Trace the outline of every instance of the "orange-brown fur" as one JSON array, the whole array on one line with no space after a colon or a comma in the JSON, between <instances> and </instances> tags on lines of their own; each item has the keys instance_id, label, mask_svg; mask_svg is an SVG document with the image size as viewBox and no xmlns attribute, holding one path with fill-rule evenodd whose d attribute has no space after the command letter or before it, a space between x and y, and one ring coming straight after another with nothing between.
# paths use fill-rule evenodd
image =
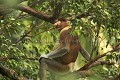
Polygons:
<instances>
[{"instance_id":1,"label":"orange-brown fur","mask_svg":"<svg viewBox=\"0 0 120 80\"><path fill-rule=\"evenodd\" d=\"M59 40L60 44L65 45L67 45L65 46L69 49L67 53L64 55L60 57L54 58L55 61L56 59L56 61L61 63L64 64L68 64L72 62L75 62L77 58L79 50L79 46L80 48L79 44L78 37L75 35L70 34L71 30L69 29L67 30L66 30L61 33L60 34L60 39Z\"/></svg>"},{"instance_id":2,"label":"orange-brown fur","mask_svg":"<svg viewBox=\"0 0 120 80\"><path fill-rule=\"evenodd\" d=\"M86 60L90 60L88 59L90 58L88 52L83 48L82 47L79 42L78 40L78 36L76 35L71 34L71 31L69 25L69 21L67 21L67 20L63 18L64 19L58 19L58 21L54 24L57 30L61 32L60 33L59 41L56 43L54 48L53 51L52 51L46 55L41 56L39 60L40 64L40 71L39 69L40 75L40 79L43 80L47 80L46 77L46 70L49 70L50 72L57 73L55 72L62 74L60 73L64 74L68 73L73 68L71 64L75 62L77 58L79 50L83 56L83 58L84 56Z\"/></svg>"}]
</instances>

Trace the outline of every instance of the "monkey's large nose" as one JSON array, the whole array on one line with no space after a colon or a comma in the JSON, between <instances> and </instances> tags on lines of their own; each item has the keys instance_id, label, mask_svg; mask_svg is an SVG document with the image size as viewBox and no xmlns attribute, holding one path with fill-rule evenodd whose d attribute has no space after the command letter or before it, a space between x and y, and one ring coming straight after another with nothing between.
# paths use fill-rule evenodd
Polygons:
<instances>
[{"instance_id":1,"label":"monkey's large nose","mask_svg":"<svg viewBox=\"0 0 120 80\"><path fill-rule=\"evenodd\" d=\"M54 26L56 26L60 24L60 21L56 21L58 22L54 23Z\"/></svg>"},{"instance_id":2,"label":"monkey's large nose","mask_svg":"<svg viewBox=\"0 0 120 80\"><path fill-rule=\"evenodd\" d=\"M54 26L57 26L57 23L54 23Z\"/></svg>"}]
</instances>

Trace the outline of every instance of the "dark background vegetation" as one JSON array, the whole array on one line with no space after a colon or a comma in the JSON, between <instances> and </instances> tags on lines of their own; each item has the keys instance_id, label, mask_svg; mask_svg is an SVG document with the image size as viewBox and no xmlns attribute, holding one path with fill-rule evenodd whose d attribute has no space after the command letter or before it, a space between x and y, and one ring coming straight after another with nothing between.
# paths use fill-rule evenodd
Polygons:
<instances>
[{"instance_id":1,"label":"dark background vegetation","mask_svg":"<svg viewBox=\"0 0 120 80\"><path fill-rule=\"evenodd\" d=\"M74 30L74 32L78 34L81 44L91 55L91 59L93 59L93 64L98 59L101 58L103 61L102 66L99 62L93 67L92 61L87 63L86 64L84 59L80 54L76 63L76 69L80 70L80 68L89 64L91 65L88 66L90 71L94 72L94 75L90 75L89 77L81 78L84 80L84 79L91 80L108 80L119 80L120 78L120 51L117 49L120 49L120 0L0 0L0 80L22 80L31 79L35 80L39 79L38 74L39 66L39 64L38 60L40 55L43 54L48 53L53 47L58 37L58 33L59 32L54 29L53 24L56 19L60 17L62 17L66 18L71 21L71 26ZM96 59L95 60L96 56L100 56L97 59Z\"/></svg>"}]
</instances>

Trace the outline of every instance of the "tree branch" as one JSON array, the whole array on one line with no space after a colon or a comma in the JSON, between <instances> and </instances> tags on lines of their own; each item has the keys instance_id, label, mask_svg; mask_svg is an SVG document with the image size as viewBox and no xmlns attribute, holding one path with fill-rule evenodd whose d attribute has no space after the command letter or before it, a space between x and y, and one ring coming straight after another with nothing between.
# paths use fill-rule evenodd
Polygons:
<instances>
[{"instance_id":1,"label":"tree branch","mask_svg":"<svg viewBox=\"0 0 120 80\"><path fill-rule=\"evenodd\" d=\"M51 16L47 15L46 14L35 10L27 6L17 6L16 9L20 10L29 14L33 16L46 21L51 23L55 23L54 22Z\"/></svg>"},{"instance_id":2,"label":"tree branch","mask_svg":"<svg viewBox=\"0 0 120 80\"><path fill-rule=\"evenodd\" d=\"M96 66L101 65L114 65L115 63L116 62L104 61L96 61L96 62L92 64L88 67L89 69Z\"/></svg>"},{"instance_id":3,"label":"tree branch","mask_svg":"<svg viewBox=\"0 0 120 80\"><path fill-rule=\"evenodd\" d=\"M18 75L14 70L6 68L2 66L0 66L0 74L2 74L2 75L7 77L11 79L12 80L28 80L24 77L19 77Z\"/></svg>"},{"instance_id":4,"label":"tree branch","mask_svg":"<svg viewBox=\"0 0 120 80\"><path fill-rule=\"evenodd\" d=\"M95 57L96 58L92 59L81 68L77 71L85 70L88 70L89 66L96 61L101 58L105 56L106 56L107 53L116 51L120 49L120 47L116 48L107 52Z\"/></svg>"},{"instance_id":5,"label":"tree branch","mask_svg":"<svg viewBox=\"0 0 120 80\"><path fill-rule=\"evenodd\" d=\"M22 37L17 41L14 43L16 44L20 42L27 36L28 36L28 34L32 32L35 27L35 24L33 27L33 23L29 26L32 27L29 31L26 31L26 33L22 35Z\"/></svg>"},{"instance_id":6,"label":"tree branch","mask_svg":"<svg viewBox=\"0 0 120 80\"><path fill-rule=\"evenodd\" d=\"M57 77L61 79L59 80L64 80L64 78L67 79L71 78L69 79L71 80L77 80L79 78L83 78L88 77L94 75L94 72L89 70L80 70L82 71L76 70L78 71L71 72L63 76L61 76ZM92 64L88 67L89 69L96 66L101 65L113 65L114 63L115 62L105 61L96 61L96 62Z\"/></svg>"},{"instance_id":7,"label":"tree branch","mask_svg":"<svg viewBox=\"0 0 120 80\"><path fill-rule=\"evenodd\" d=\"M75 80L79 78L83 78L88 77L94 74L94 72L89 70L82 70L80 71L78 70L67 74L63 76L60 76L60 78L64 77L65 76L68 78L72 76L73 79L70 80ZM96 61L96 62L92 64L88 67L89 69L96 66L101 65L113 65L114 63L115 62L105 61Z\"/></svg>"}]
</instances>

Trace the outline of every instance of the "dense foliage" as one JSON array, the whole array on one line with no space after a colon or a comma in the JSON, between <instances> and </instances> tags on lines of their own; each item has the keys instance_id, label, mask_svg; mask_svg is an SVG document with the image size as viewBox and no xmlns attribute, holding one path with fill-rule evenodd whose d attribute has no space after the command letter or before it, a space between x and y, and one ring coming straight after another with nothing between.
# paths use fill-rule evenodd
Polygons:
<instances>
[{"instance_id":1,"label":"dense foliage","mask_svg":"<svg viewBox=\"0 0 120 80\"><path fill-rule=\"evenodd\" d=\"M54 28L52 24L54 20L58 18L59 17L63 17L68 18L71 22L71 26L74 30L74 32L78 34L79 35L79 39L83 47L90 53L91 53L91 57L94 58L98 55L102 54L108 51L113 49L120 48L120 0L0 0L0 54L0 73L2 68L9 69L13 71L14 69L15 76L24 77L28 79L32 79L35 80L39 79L38 75L39 65L38 59L41 54L45 54L52 50L53 46L57 39L59 34L58 33ZM114 62L114 64L113 65L109 65L97 66L90 69L96 73L94 76L92 75L87 79L90 80L98 80L98 77L100 80L112 78L113 79L120 79L120 53L119 51L116 51L109 53L105 57L101 58L106 61ZM18 7L20 6L30 6L32 10L33 9L37 11L41 12L47 15L50 15L51 18L47 19L41 18L43 17L38 17L32 13L31 13L20 8ZM77 62L77 66L81 67L85 64L84 60L80 55ZM11 76L7 76L1 73L0 76L0 80L7 80L12 79Z\"/></svg>"}]
</instances>

